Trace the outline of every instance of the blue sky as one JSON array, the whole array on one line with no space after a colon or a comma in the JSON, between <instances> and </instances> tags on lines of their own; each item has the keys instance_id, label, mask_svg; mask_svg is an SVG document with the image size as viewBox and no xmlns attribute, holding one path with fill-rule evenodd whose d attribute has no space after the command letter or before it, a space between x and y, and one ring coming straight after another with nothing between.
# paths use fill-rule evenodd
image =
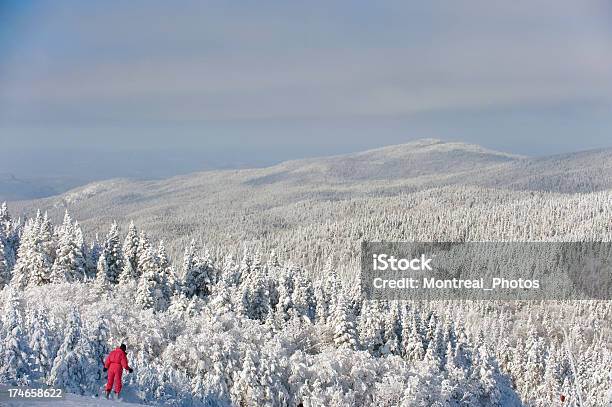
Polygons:
<instances>
[{"instance_id":1,"label":"blue sky","mask_svg":"<svg viewBox=\"0 0 612 407\"><path fill-rule=\"evenodd\" d=\"M163 176L202 168L263 165L292 158L348 152L427 137L466 141L511 152L536 155L612 146L612 4L608 0L450 1L339 1L279 2L257 1L214 2L96 1L5 1L0 2L0 142L11 154L0 162L0 171L26 175L75 175L93 179L114 176Z\"/></svg>"}]
</instances>

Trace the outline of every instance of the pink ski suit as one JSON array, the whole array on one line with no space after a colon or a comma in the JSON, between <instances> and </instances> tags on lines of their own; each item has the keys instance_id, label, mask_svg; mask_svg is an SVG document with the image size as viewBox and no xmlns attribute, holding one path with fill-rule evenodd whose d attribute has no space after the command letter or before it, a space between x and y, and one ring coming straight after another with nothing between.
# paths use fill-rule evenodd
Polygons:
<instances>
[{"instance_id":1,"label":"pink ski suit","mask_svg":"<svg viewBox=\"0 0 612 407\"><path fill-rule=\"evenodd\" d=\"M132 369L128 366L127 354L119 347L110 352L103 366L108 370L108 380L105 388L107 392L110 392L113 386L113 381L115 386L115 393L119 395L122 388L122 375L123 369L128 370Z\"/></svg>"}]
</instances>

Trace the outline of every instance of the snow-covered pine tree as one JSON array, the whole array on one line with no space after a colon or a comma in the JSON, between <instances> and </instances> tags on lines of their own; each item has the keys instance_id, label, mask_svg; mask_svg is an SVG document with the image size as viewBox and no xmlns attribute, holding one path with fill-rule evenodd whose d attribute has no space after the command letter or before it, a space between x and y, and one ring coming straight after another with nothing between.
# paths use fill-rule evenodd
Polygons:
<instances>
[{"instance_id":1,"label":"snow-covered pine tree","mask_svg":"<svg viewBox=\"0 0 612 407\"><path fill-rule=\"evenodd\" d=\"M100 382L104 378L103 370L105 358L110 351L109 343L110 329L104 317L99 316L93 327L88 330L86 335L82 335L79 341L79 347L86 356L82 364L85 380L82 387L84 392L96 395Z\"/></svg>"},{"instance_id":2,"label":"snow-covered pine tree","mask_svg":"<svg viewBox=\"0 0 612 407\"><path fill-rule=\"evenodd\" d=\"M320 303L317 303L319 310L323 316L331 317L333 314L335 305L338 301L338 296L341 295L342 289L341 284L338 279L337 273L332 263L332 259L328 257L328 259L323 272L324 273L323 277L325 280L323 287L323 296L324 301Z\"/></svg>"},{"instance_id":3,"label":"snow-covered pine tree","mask_svg":"<svg viewBox=\"0 0 612 407\"><path fill-rule=\"evenodd\" d=\"M91 378L87 377L89 360L81 341L82 332L81 319L78 311L74 308L69 316L62 343L53 362L52 368L47 381L49 386L62 388L71 393L82 394L88 390L88 385Z\"/></svg>"},{"instance_id":4,"label":"snow-covered pine tree","mask_svg":"<svg viewBox=\"0 0 612 407\"><path fill-rule=\"evenodd\" d=\"M45 314L41 312L35 312L29 346L32 353L32 357L39 377L44 381L47 377L50 371L54 357L54 350L52 333L49 328L48 320Z\"/></svg>"},{"instance_id":5,"label":"snow-covered pine tree","mask_svg":"<svg viewBox=\"0 0 612 407\"><path fill-rule=\"evenodd\" d=\"M113 223L106 238L103 249L97 264L97 274L96 278L99 282L100 286L104 284L117 284L119 280L119 276L123 268L123 258L120 244L119 243L119 235L117 223Z\"/></svg>"},{"instance_id":6,"label":"snow-covered pine tree","mask_svg":"<svg viewBox=\"0 0 612 407\"><path fill-rule=\"evenodd\" d=\"M6 258L6 251L7 253L5 239L0 235L0 290L10 283L11 277L12 277L8 262Z\"/></svg>"},{"instance_id":7,"label":"snow-covered pine tree","mask_svg":"<svg viewBox=\"0 0 612 407\"><path fill-rule=\"evenodd\" d=\"M306 278L301 270L296 269L293 274L296 276L295 285L292 297L292 301L295 312L299 315L308 317L313 322L315 318L316 308L316 302L311 280Z\"/></svg>"},{"instance_id":8,"label":"snow-covered pine tree","mask_svg":"<svg viewBox=\"0 0 612 407\"><path fill-rule=\"evenodd\" d=\"M119 277L119 283L124 286L128 284L132 284L134 281L138 281L137 272L132 269L132 266L130 262L125 262L124 265Z\"/></svg>"},{"instance_id":9,"label":"snow-covered pine tree","mask_svg":"<svg viewBox=\"0 0 612 407\"><path fill-rule=\"evenodd\" d=\"M334 344L339 348L358 349L357 333L353 316L348 311L344 297L340 297L337 305L334 309L333 320L334 338Z\"/></svg>"},{"instance_id":10,"label":"snow-covered pine tree","mask_svg":"<svg viewBox=\"0 0 612 407\"><path fill-rule=\"evenodd\" d=\"M171 296L174 294L175 288L175 273L171 264L170 259L167 253L163 240L160 240L156 255L156 259L158 266L160 270L160 281L161 287L164 291L163 296L167 304L169 304Z\"/></svg>"},{"instance_id":11,"label":"snow-covered pine tree","mask_svg":"<svg viewBox=\"0 0 612 407\"><path fill-rule=\"evenodd\" d=\"M5 202L0 205L0 239L4 244L4 254L8 269L12 270L16 261L16 255L20 242L20 221L14 221L11 217Z\"/></svg>"},{"instance_id":12,"label":"snow-covered pine tree","mask_svg":"<svg viewBox=\"0 0 612 407\"><path fill-rule=\"evenodd\" d=\"M401 326L399 316L399 310L396 302L390 304L388 311L385 316L384 323L384 354L400 354L400 345Z\"/></svg>"},{"instance_id":13,"label":"snow-covered pine tree","mask_svg":"<svg viewBox=\"0 0 612 407\"><path fill-rule=\"evenodd\" d=\"M221 273L221 278L225 283L226 285L231 286L237 286L240 282L240 275L239 268L234 261L234 257L230 254L231 255L226 255L222 266Z\"/></svg>"},{"instance_id":14,"label":"snow-covered pine tree","mask_svg":"<svg viewBox=\"0 0 612 407\"><path fill-rule=\"evenodd\" d=\"M295 285L293 272L293 268L290 265L282 269L277 287L278 299L276 312L286 321L289 320L294 307L293 298L294 287Z\"/></svg>"},{"instance_id":15,"label":"snow-covered pine tree","mask_svg":"<svg viewBox=\"0 0 612 407\"><path fill-rule=\"evenodd\" d=\"M108 278L109 272L109 266L107 263L107 256L101 254L98 259L97 266L97 271L95 279L94 284L99 294L104 294L108 292L111 288L111 284Z\"/></svg>"},{"instance_id":16,"label":"snow-covered pine tree","mask_svg":"<svg viewBox=\"0 0 612 407\"><path fill-rule=\"evenodd\" d=\"M237 405L242 406L259 406L265 404L265 394L260 382L260 373L257 364L257 354L249 349L247 349L242 363L242 369L234 373L236 375L233 379L234 384L231 390L232 401Z\"/></svg>"},{"instance_id":17,"label":"snow-covered pine tree","mask_svg":"<svg viewBox=\"0 0 612 407\"><path fill-rule=\"evenodd\" d=\"M51 239L52 235L47 231L43 234L41 231L43 219L38 211L36 218L28 220L24 229L18 252L18 259L15 266L11 283L15 288L23 288L29 285L41 285L49 282L49 275L52 263L48 253L48 248L52 245L47 242L43 242L43 239Z\"/></svg>"},{"instance_id":18,"label":"snow-covered pine tree","mask_svg":"<svg viewBox=\"0 0 612 407\"><path fill-rule=\"evenodd\" d=\"M288 405L289 399L290 399L289 394L283 383L280 367L278 365L276 355L271 355L267 352L262 352L262 356L260 360L260 373L259 382L262 386L263 394L262 406L267 406L271 407Z\"/></svg>"},{"instance_id":19,"label":"snow-covered pine tree","mask_svg":"<svg viewBox=\"0 0 612 407\"><path fill-rule=\"evenodd\" d=\"M160 281L163 277L156 260L154 252L150 245L147 245L145 251L139 254L139 267L142 273L139 282L136 295L136 302L144 308L150 308L156 311L162 311L168 308L169 304L169 299L166 295L168 290L163 286L163 281Z\"/></svg>"},{"instance_id":20,"label":"snow-covered pine tree","mask_svg":"<svg viewBox=\"0 0 612 407\"><path fill-rule=\"evenodd\" d=\"M137 264L137 268L135 269L138 277L142 276L144 269L143 265L141 263L141 259L148 258L149 255L155 252L152 250L152 246L148 236L144 231L140 231L138 238L138 244L136 252Z\"/></svg>"},{"instance_id":21,"label":"snow-covered pine tree","mask_svg":"<svg viewBox=\"0 0 612 407\"><path fill-rule=\"evenodd\" d=\"M8 235L11 228L12 219L8 210L7 203L3 201L0 205L0 235L6 238Z\"/></svg>"},{"instance_id":22,"label":"snow-covered pine tree","mask_svg":"<svg viewBox=\"0 0 612 407\"><path fill-rule=\"evenodd\" d=\"M85 278L85 260L82 249L83 249L82 234L79 227L72 224L72 220L66 210L63 224L59 231L59 242L56 257L52 267L50 279L53 283L83 281Z\"/></svg>"},{"instance_id":23,"label":"snow-covered pine tree","mask_svg":"<svg viewBox=\"0 0 612 407\"><path fill-rule=\"evenodd\" d=\"M85 259L85 263L86 277L88 281L95 280L97 273L97 267L100 256L102 252L102 246L98 240L98 235L96 234L95 240L90 244L87 250L84 250Z\"/></svg>"},{"instance_id":24,"label":"snow-covered pine tree","mask_svg":"<svg viewBox=\"0 0 612 407\"><path fill-rule=\"evenodd\" d=\"M525 371L522 379L522 391L526 394L536 395L537 391L537 387L542 381L544 374L543 346L540 338L533 327L529 331L526 343L526 358Z\"/></svg>"},{"instance_id":25,"label":"snow-covered pine tree","mask_svg":"<svg viewBox=\"0 0 612 407\"><path fill-rule=\"evenodd\" d=\"M20 308L19 299L16 291L9 286L3 309L2 322L0 333L0 383L15 384L25 385L29 383L31 373L27 360L30 353L25 332L23 328L23 319Z\"/></svg>"},{"instance_id":26,"label":"snow-covered pine tree","mask_svg":"<svg viewBox=\"0 0 612 407\"><path fill-rule=\"evenodd\" d=\"M558 400L561 389L561 380L557 358L559 355L553 343L549 348L546 360L544 376L540 388L535 398L537 403L541 405L553 405Z\"/></svg>"},{"instance_id":27,"label":"snow-covered pine tree","mask_svg":"<svg viewBox=\"0 0 612 407\"><path fill-rule=\"evenodd\" d=\"M401 345L403 357L407 360L411 362L423 360L425 353L421 336L418 330L418 323L414 312L409 313L405 311L403 315L402 332L402 343Z\"/></svg>"},{"instance_id":28,"label":"snow-covered pine tree","mask_svg":"<svg viewBox=\"0 0 612 407\"><path fill-rule=\"evenodd\" d=\"M214 271L211 266L208 256L202 257L196 253L195 242L192 241L191 245L186 249L183 263L184 277L182 284L182 289L187 297L200 296L205 296L210 294L213 282L214 282Z\"/></svg>"},{"instance_id":29,"label":"snow-covered pine tree","mask_svg":"<svg viewBox=\"0 0 612 407\"><path fill-rule=\"evenodd\" d=\"M383 316L378 307L378 303L374 301L363 301L361 313L359 320L359 336L360 342L364 349L368 350L373 356L379 356L384 343L384 335Z\"/></svg>"},{"instance_id":30,"label":"snow-covered pine tree","mask_svg":"<svg viewBox=\"0 0 612 407\"><path fill-rule=\"evenodd\" d=\"M124 270L123 274L127 274L123 279L136 279L141 276L138 273L139 268L138 259L138 253L140 242L139 237L139 233L133 221L131 221L123 244L122 250L124 258L123 264L124 266Z\"/></svg>"},{"instance_id":31,"label":"snow-covered pine tree","mask_svg":"<svg viewBox=\"0 0 612 407\"><path fill-rule=\"evenodd\" d=\"M480 405L499 405L501 398L498 381L499 381L499 372L492 359L486 345L481 345L476 351L476 355L473 368L472 369L472 377L475 382L474 387L478 390L474 392L479 398Z\"/></svg>"},{"instance_id":32,"label":"snow-covered pine tree","mask_svg":"<svg viewBox=\"0 0 612 407\"><path fill-rule=\"evenodd\" d=\"M44 216L43 216L38 235L40 247L43 254L47 263L51 266L54 262L56 257L57 246L58 242L55 233L54 227L49 218L47 212L45 212ZM49 279L50 267L49 268L46 278L47 280Z\"/></svg>"}]
</instances>

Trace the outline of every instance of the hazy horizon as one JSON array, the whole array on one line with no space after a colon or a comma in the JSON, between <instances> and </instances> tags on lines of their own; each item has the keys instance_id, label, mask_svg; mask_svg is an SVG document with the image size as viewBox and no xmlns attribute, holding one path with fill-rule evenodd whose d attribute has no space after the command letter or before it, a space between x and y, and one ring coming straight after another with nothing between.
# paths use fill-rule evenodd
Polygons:
<instances>
[{"instance_id":1,"label":"hazy horizon","mask_svg":"<svg viewBox=\"0 0 612 407\"><path fill-rule=\"evenodd\" d=\"M216 168L262 167L287 160L355 152L425 138L472 143L503 152L533 156L541 156L612 146L612 6L605 0L493 3L477 0L460 4L450 1L416 4L395 1L374 4L311 2L304 4L274 2L240 3L183 1L179 3L140 1L125 3L63 1L4 1L0 6L0 144L4 153L0 165L0 174L13 174L16 178L70 180L73 184L116 177L157 178Z\"/></svg>"}]
</instances>

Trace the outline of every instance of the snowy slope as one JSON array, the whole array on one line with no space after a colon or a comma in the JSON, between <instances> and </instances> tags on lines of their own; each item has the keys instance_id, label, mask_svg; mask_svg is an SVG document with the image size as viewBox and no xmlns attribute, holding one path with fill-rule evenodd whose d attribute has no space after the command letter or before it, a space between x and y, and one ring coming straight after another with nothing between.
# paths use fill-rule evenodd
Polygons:
<instances>
[{"instance_id":1,"label":"snowy slope","mask_svg":"<svg viewBox=\"0 0 612 407\"><path fill-rule=\"evenodd\" d=\"M32 216L39 208L58 222L66 209L90 231L103 236L113 220L126 224L132 219L146 231L166 240L172 255L180 254L191 237L201 238L206 242L228 243L218 238L228 236L228 230L245 234L244 239L251 240L311 224L321 224L322 217L350 217L354 211L349 208L334 211L336 204L354 205L355 200L386 199L397 201L407 194L425 192L441 188L474 186L512 191L512 200L530 196L523 191L540 191L566 193L602 191L612 188L612 149L591 151L540 158L527 158L489 150L476 145L427 139L410 143L346 155L291 161L267 168L258 169L203 172L156 181L136 181L121 179L99 182L47 199L11 203L11 208L18 214ZM448 189L449 200L458 193Z\"/></svg>"},{"instance_id":2,"label":"snowy slope","mask_svg":"<svg viewBox=\"0 0 612 407\"><path fill-rule=\"evenodd\" d=\"M23 400L19 400L7 401L4 395L8 388L6 385L0 385L0 391L3 395L0 399L0 406L14 407L29 406L36 406L43 407L56 405L70 407L93 407L102 406L106 407L123 406L127 407L134 406L142 406L147 404L140 404L138 398L135 394L131 386L124 386L122 390L122 396L121 400L114 399L114 392L109 399L104 398L103 386L100 387L99 397L77 395L68 393L64 398L55 400L37 400L33 401ZM42 387L38 384L34 383L31 387L36 388Z\"/></svg>"},{"instance_id":3,"label":"snowy slope","mask_svg":"<svg viewBox=\"0 0 612 407\"><path fill-rule=\"evenodd\" d=\"M143 406L145 405L132 402L135 398L127 392L122 400L118 400L101 398L97 398L72 394L67 394L63 399L46 401L25 401L21 400L17 401L10 401L0 400L0 406L13 407L22 407L31 406L44 407L53 406L76 407L112 407L119 406L123 407L138 406Z\"/></svg>"},{"instance_id":4,"label":"snowy slope","mask_svg":"<svg viewBox=\"0 0 612 407\"><path fill-rule=\"evenodd\" d=\"M137 404L124 401L110 400L82 396L78 396L73 394L68 394L64 399L56 401L22 401L0 402L0 406L13 407L24 407L28 406L45 407L53 406L74 407L118 407L143 406L143 404Z\"/></svg>"}]
</instances>

